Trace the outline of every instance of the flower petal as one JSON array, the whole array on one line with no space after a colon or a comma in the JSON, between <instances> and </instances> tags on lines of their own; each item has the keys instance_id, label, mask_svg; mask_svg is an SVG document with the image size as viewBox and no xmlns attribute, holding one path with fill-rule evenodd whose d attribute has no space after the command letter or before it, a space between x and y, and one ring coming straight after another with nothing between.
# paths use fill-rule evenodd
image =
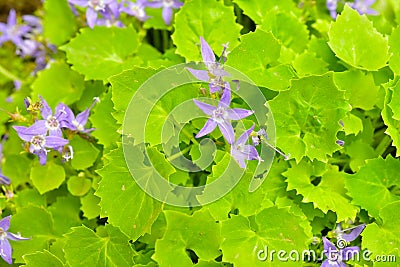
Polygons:
<instances>
[{"instance_id":1,"label":"flower petal","mask_svg":"<svg viewBox=\"0 0 400 267\"><path fill-rule=\"evenodd\" d=\"M236 142L237 147L239 145L244 145L252 132L254 130L255 124L252 124L254 125L247 130L240 136Z\"/></svg>"},{"instance_id":2,"label":"flower petal","mask_svg":"<svg viewBox=\"0 0 400 267\"><path fill-rule=\"evenodd\" d=\"M12 8L9 12L8 18L7 19L7 23L8 27L11 27L17 24L16 17L16 11L13 9Z\"/></svg>"},{"instance_id":3,"label":"flower petal","mask_svg":"<svg viewBox=\"0 0 400 267\"><path fill-rule=\"evenodd\" d=\"M216 107L202 102L198 101L194 99L195 100L193 100L197 107L199 107L204 113L208 115L212 115L214 111L215 109L216 111Z\"/></svg>"},{"instance_id":4,"label":"flower petal","mask_svg":"<svg viewBox=\"0 0 400 267\"><path fill-rule=\"evenodd\" d=\"M198 133L198 134L194 137L199 138L205 135L210 133L211 132L216 128L217 124L216 122L211 119L209 119L204 126Z\"/></svg>"},{"instance_id":5,"label":"flower petal","mask_svg":"<svg viewBox=\"0 0 400 267\"><path fill-rule=\"evenodd\" d=\"M352 230L349 234L343 233L341 234L341 238L347 241L348 242L350 242L354 240L359 236L366 226L365 224L361 224Z\"/></svg>"},{"instance_id":6,"label":"flower petal","mask_svg":"<svg viewBox=\"0 0 400 267\"><path fill-rule=\"evenodd\" d=\"M68 144L69 141L60 137L54 136L46 136L45 139L45 147L56 149L55 148L61 147L67 144Z\"/></svg>"},{"instance_id":7,"label":"flower petal","mask_svg":"<svg viewBox=\"0 0 400 267\"><path fill-rule=\"evenodd\" d=\"M209 64L211 63L215 63L215 56L211 48L207 42L205 41L203 37L200 37L201 47L201 53L203 61L206 65L207 66L211 65Z\"/></svg>"},{"instance_id":8,"label":"flower petal","mask_svg":"<svg viewBox=\"0 0 400 267\"><path fill-rule=\"evenodd\" d=\"M2 173L0 168L0 184L9 185L11 182L11 180L3 174Z\"/></svg>"},{"instance_id":9,"label":"flower petal","mask_svg":"<svg viewBox=\"0 0 400 267\"><path fill-rule=\"evenodd\" d=\"M230 105L231 101L231 92L230 87L226 87L224 90L223 94L221 98L219 106L229 107L228 106Z\"/></svg>"},{"instance_id":10,"label":"flower petal","mask_svg":"<svg viewBox=\"0 0 400 267\"><path fill-rule=\"evenodd\" d=\"M0 254L3 259L9 264L12 264L12 249L10 244L8 240L6 239L2 239L4 240L0 240Z\"/></svg>"},{"instance_id":11,"label":"flower petal","mask_svg":"<svg viewBox=\"0 0 400 267\"><path fill-rule=\"evenodd\" d=\"M86 13L86 17L87 23L90 28L93 28L95 26L98 15L96 11L93 8L89 7L88 6Z\"/></svg>"},{"instance_id":12,"label":"flower petal","mask_svg":"<svg viewBox=\"0 0 400 267\"><path fill-rule=\"evenodd\" d=\"M233 108L235 109L231 109L227 110L229 118L229 119L234 120L239 120L247 117L253 114L255 112L251 110L247 110L238 108Z\"/></svg>"},{"instance_id":13,"label":"flower petal","mask_svg":"<svg viewBox=\"0 0 400 267\"><path fill-rule=\"evenodd\" d=\"M162 11L162 15L163 19L166 24L166 25L170 25L172 18L173 14L173 10L172 7L164 7Z\"/></svg>"},{"instance_id":14,"label":"flower petal","mask_svg":"<svg viewBox=\"0 0 400 267\"><path fill-rule=\"evenodd\" d=\"M187 67L186 69L194 76L198 79L202 81L206 81L205 82L209 81L209 78L208 71L202 70L198 70Z\"/></svg>"},{"instance_id":15,"label":"flower petal","mask_svg":"<svg viewBox=\"0 0 400 267\"><path fill-rule=\"evenodd\" d=\"M15 234L8 232L5 234L7 235L7 239L15 241L28 240L32 239L31 238L27 238L20 236L22 235Z\"/></svg>"},{"instance_id":16,"label":"flower petal","mask_svg":"<svg viewBox=\"0 0 400 267\"><path fill-rule=\"evenodd\" d=\"M9 228L10 227L10 223L11 215L8 215L10 216L4 217L4 218L0 220L0 227L3 231L7 231Z\"/></svg>"},{"instance_id":17,"label":"flower petal","mask_svg":"<svg viewBox=\"0 0 400 267\"><path fill-rule=\"evenodd\" d=\"M254 146L250 145L244 145L242 149L244 154L246 155L246 159L249 160L258 160L260 158L258 152Z\"/></svg>"},{"instance_id":18,"label":"flower petal","mask_svg":"<svg viewBox=\"0 0 400 267\"><path fill-rule=\"evenodd\" d=\"M53 114L51 109L46 101L40 96L41 102L42 103L41 114L43 118L44 119L48 119L46 118L53 115L51 114Z\"/></svg>"},{"instance_id":19,"label":"flower petal","mask_svg":"<svg viewBox=\"0 0 400 267\"><path fill-rule=\"evenodd\" d=\"M326 237L322 237L324 245L324 251L325 255L329 258L331 253L337 251L337 249L333 243L329 241Z\"/></svg>"},{"instance_id":20,"label":"flower petal","mask_svg":"<svg viewBox=\"0 0 400 267\"><path fill-rule=\"evenodd\" d=\"M328 260L324 260L326 261L323 261L320 267L332 267Z\"/></svg>"},{"instance_id":21,"label":"flower petal","mask_svg":"<svg viewBox=\"0 0 400 267\"><path fill-rule=\"evenodd\" d=\"M234 131L234 130L230 122L231 121L223 121L222 123L218 123L218 126L222 134L225 138L229 144L233 144L235 140Z\"/></svg>"}]
</instances>

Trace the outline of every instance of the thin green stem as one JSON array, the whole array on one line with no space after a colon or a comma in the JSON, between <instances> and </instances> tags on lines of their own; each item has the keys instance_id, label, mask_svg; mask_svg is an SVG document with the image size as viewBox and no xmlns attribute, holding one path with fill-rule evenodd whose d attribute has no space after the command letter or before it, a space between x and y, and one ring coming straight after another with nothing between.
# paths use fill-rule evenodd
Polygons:
<instances>
[{"instance_id":1,"label":"thin green stem","mask_svg":"<svg viewBox=\"0 0 400 267\"><path fill-rule=\"evenodd\" d=\"M169 36L167 31L165 29L164 31L163 29L162 34L163 50L164 54L165 52L169 47Z\"/></svg>"},{"instance_id":2,"label":"thin green stem","mask_svg":"<svg viewBox=\"0 0 400 267\"><path fill-rule=\"evenodd\" d=\"M185 149L184 149L174 154L167 158L170 162L180 157L181 156L182 156L186 153L191 149L192 145L187 146Z\"/></svg>"},{"instance_id":3,"label":"thin green stem","mask_svg":"<svg viewBox=\"0 0 400 267\"><path fill-rule=\"evenodd\" d=\"M378 154L379 155L383 155L387 149L391 144L392 143L392 139L387 135L386 134L378 145L376 149L375 149Z\"/></svg>"},{"instance_id":4,"label":"thin green stem","mask_svg":"<svg viewBox=\"0 0 400 267\"><path fill-rule=\"evenodd\" d=\"M14 80L22 81L22 79L21 79L6 69L2 66L0 64L0 73L4 75L6 77L10 79L16 81Z\"/></svg>"}]
</instances>

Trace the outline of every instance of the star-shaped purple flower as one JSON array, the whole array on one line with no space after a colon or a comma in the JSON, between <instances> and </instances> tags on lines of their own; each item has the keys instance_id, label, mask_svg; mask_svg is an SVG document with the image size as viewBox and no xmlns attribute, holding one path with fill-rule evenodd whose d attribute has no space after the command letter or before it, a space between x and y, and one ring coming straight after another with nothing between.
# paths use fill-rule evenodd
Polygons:
<instances>
[{"instance_id":1,"label":"star-shaped purple flower","mask_svg":"<svg viewBox=\"0 0 400 267\"><path fill-rule=\"evenodd\" d=\"M233 158L234 158L241 168L246 168L246 164L245 160L257 160L261 161L261 159L255 147L251 145L246 144L247 141L254 129L255 125L254 125L245 131L231 147L231 154Z\"/></svg>"},{"instance_id":2,"label":"star-shaped purple flower","mask_svg":"<svg viewBox=\"0 0 400 267\"><path fill-rule=\"evenodd\" d=\"M52 110L47 103L42 97L40 97L42 106L41 110L41 114L43 118L43 120L39 120L34 123L31 127L37 131L38 131L38 133L42 135L47 133L48 130L50 136L55 136L62 137L61 124L61 123L66 116L67 115L64 109L64 104L60 104L56 107L56 111L54 115L52 111Z\"/></svg>"},{"instance_id":3,"label":"star-shaped purple flower","mask_svg":"<svg viewBox=\"0 0 400 267\"><path fill-rule=\"evenodd\" d=\"M343 248L338 250L335 245L331 242L325 237L323 237L324 249L324 253L327 258L324 262L323 260L321 267L344 267L348 266L343 262L352 259L360 250L360 248L356 246Z\"/></svg>"},{"instance_id":4,"label":"star-shaped purple flower","mask_svg":"<svg viewBox=\"0 0 400 267\"><path fill-rule=\"evenodd\" d=\"M253 114L254 111L237 108L230 109L229 107L231 100L231 92L230 88L226 88L219 102L217 107L195 100L194 99L194 103L207 115L211 116L208 120L203 128L199 132L195 137L198 138L210 133L218 126L221 132L230 145L235 141L234 130L231 124L231 120L239 120L247 117Z\"/></svg>"},{"instance_id":5,"label":"star-shaped purple flower","mask_svg":"<svg viewBox=\"0 0 400 267\"><path fill-rule=\"evenodd\" d=\"M191 68L187 68L196 78L202 81L209 82L210 89L210 93L214 93L219 91L227 87L227 82L223 81L223 77L229 76L229 73L226 72L223 67L223 63L225 63L226 57L226 53L227 45L224 45L224 49L220 58L220 61L217 62L214 53L208 43L200 36L201 48L201 53L203 61L207 68L207 71L203 70L196 70Z\"/></svg>"},{"instance_id":6,"label":"star-shaped purple flower","mask_svg":"<svg viewBox=\"0 0 400 267\"><path fill-rule=\"evenodd\" d=\"M108 13L109 12L113 13L115 17L118 17L119 11L119 3L115 0L68 0L69 3L78 6L82 7L86 7L86 17L87 23L90 28L92 28L96 25L98 18L99 14L103 16L103 15Z\"/></svg>"},{"instance_id":7,"label":"star-shaped purple flower","mask_svg":"<svg viewBox=\"0 0 400 267\"><path fill-rule=\"evenodd\" d=\"M173 9L177 9L184 5L183 4L183 3L177 0L155 0L157 1L148 2L147 6L154 8L163 8L162 11L162 15L163 19L167 26L171 24L171 22L173 14Z\"/></svg>"},{"instance_id":8,"label":"star-shaped purple flower","mask_svg":"<svg viewBox=\"0 0 400 267\"><path fill-rule=\"evenodd\" d=\"M2 34L0 37L0 44L1 46L4 42L9 41L13 42L16 46L20 46L23 40L23 36L31 30L31 28L27 25L18 25L17 22L16 13L14 9L11 9L8 16L6 24L0 22L0 31Z\"/></svg>"},{"instance_id":9,"label":"star-shaped purple flower","mask_svg":"<svg viewBox=\"0 0 400 267\"><path fill-rule=\"evenodd\" d=\"M120 11L128 14L135 17L141 21L144 21L151 17L146 14L145 7L147 7L148 1L146 0L138 0L134 3L135 2L131 2L123 3L127 5L125 6L124 4L120 9Z\"/></svg>"},{"instance_id":10,"label":"star-shaped purple flower","mask_svg":"<svg viewBox=\"0 0 400 267\"><path fill-rule=\"evenodd\" d=\"M1 257L9 264L12 264L12 248L9 242L9 240L15 241L28 240L31 238L25 238L19 235L20 234L15 234L8 232L8 230L10 226L10 222L11 216L8 216L0 220L0 253Z\"/></svg>"},{"instance_id":11,"label":"star-shaped purple flower","mask_svg":"<svg viewBox=\"0 0 400 267\"><path fill-rule=\"evenodd\" d=\"M47 161L47 156L48 150L45 148L50 148L58 150L68 144L69 141L58 136L46 136L47 128L40 124L35 124L29 127L19 126L13 126L20 138L24 141L29 143L29 151L39 157L39 161L41 165L45 165Z\"/></svg>"},{"instance_id":12,"label":"star-shaped purple flower","mask_svg":"<svg viewBox=\"0 0 400 267\"><path fill-rule=\"evenodd\" d=\"M59 104L66 113L66 115L64 119L61 123L62 126L71 130L83 133L88 133L94 130L94 128L92 128L86 129L85 126L87 123L90 112L96 103L100 102L100 99L97 97L95 97L93 102L91 106L80 113L75 117L74 113L73 112L69 107L64 104Z\"/></svg>"},{"instance_id":13,"label":"star-shaped purple flower","mask_svg":"<svg viewBox=\"0 0 400 267\"><path fill-rule=\"evenodd\" d=\"M370 7L372 5L377 1L375 0L355 0L354 3L349 3L350 7L351 7L359 12L360 15L364 14L371 15L378 15L379 13L375 10Z\"/></svg>"}]
</instances>

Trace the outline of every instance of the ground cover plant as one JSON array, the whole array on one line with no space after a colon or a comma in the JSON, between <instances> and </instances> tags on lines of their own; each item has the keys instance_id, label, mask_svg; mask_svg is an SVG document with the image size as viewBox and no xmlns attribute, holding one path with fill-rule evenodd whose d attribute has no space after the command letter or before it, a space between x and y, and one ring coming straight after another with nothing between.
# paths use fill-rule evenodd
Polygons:
<instances>
[{"instance_id":1,"label":"ground cover plant","mask_svg":"<svg viewBox=\"0 0 400 267\"><path fill-rule=\"evenodd\" d=\"M187 0L65 0L19 1L7 0L0 3L0 231L0 266L244 266L400 266L400 151L400 5L397 0Z\"/></svg>"}]
</instances>

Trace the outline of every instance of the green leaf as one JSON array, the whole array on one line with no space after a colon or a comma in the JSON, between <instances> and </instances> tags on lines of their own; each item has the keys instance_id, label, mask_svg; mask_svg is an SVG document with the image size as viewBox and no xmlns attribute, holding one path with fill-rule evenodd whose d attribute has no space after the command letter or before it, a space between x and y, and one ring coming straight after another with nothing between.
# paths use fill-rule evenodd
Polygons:
<instances>
[{"instance_id":1,"label":"green leaf","mask_svg":"<svg viewBox=\"0 0 400 267\"><path fill-rule=\"evenodd\" d=\"M385 133L391 137L393 141L393 145L397 148L396 152L396 156L400 156L400 120L397 120L393 117L397 117L391 107L392 105L393 96L399 94L395 91L399 91L400 87L400 82L398 78L396 78L391 85L384 85L386 92L384 106L382 110L382 117L384 122L387 126ZM400 111L398 107L394 107L396 112L396 114L400 114Z\"/></svg>"},{"instance_id":2,"label":"green leaf","mask_svg":"<svg viewBox=\"0 0 400 267\"><path fill-rule=\"evenodd\" d=\"M94 190L90 190L88 194L80 199L81 203L81 209L83 213L83 214L86 218L91 219L98 217L100 214L101 209L99 204L100 202L100 198L94 195Z\"/></svg>"},{"instance_id":3,"label":"green leaf","mask_svg":"<svg viewBox=\"0 0 400 267\"><path fill-rule=\"evenodd\" d=\"M186 249L192 249L200 259L210 261L214 259L220 255L219 246L221 241L220 234L220 226L214 220L208 211L203 209L195 212L190 216L177 211L164 211L167 224L166 230L163 238L156 241L155 252L153 258L156 260L160 267L167 266L193 266L192 262L187 254ZM174 254L174 258L170 256Z\"/></svg>"},{"instance_id":4,"label":"green leaf","mask_svg":"<svg viewBox=\"0 0 400 267\"><path fill-rule=\"evenodd\" d=\"M345 148L346 152L350 158L350 168L355 172L359 170L360 168L366 164L366 160L371 159L378 157L378 153L372 148L370 144L366 144L361 140L357 140L347 145L345 145Z\"/></svg>"},{"instance_id":5,"label":"green leaf","mask_svg":"<svg viewBox=\"0 0 400 267\"><path fill-rule=\"evenodd\" d=\"M297 53L302 53L306 49L309 39L309 33L306 26L293 13L289 13L285 12L280 9L272 9L266 14L266 18L260 28L266 31L271 31L276 38L281 41L282 45L293 50Z\"/></svg>"},{"instance_id":6,"label":"green leaf","mask_svg":"<svg viewBox=\"0 0 400 267\"><path fill-rule=\"evenodd\" d=\"M76 19L69 5L68 4L67 0L50 0L43 3L44 9L43 29L43 33L44 37L48 39L51 43L58 46L64 43L70 39L77 30L77 26Z\"/></svg>"},{"instance_id":7,"label":"green leaf","mask_svg":"<svg viewBox=\"0 0 400 267\"><path fill-rule=\"evenodd\" d=\"M380 210L379 215L383 222L382 224L373 223L368 225L365 229L362 234L363 240L362 245L363 249L365 248L372 252L370 259L374 259L378 255L385 255L386 257L395 255L395 261L391 262L374 262L374 266L398 266L400 263L400 253L399 249L400 245L400 238L398 234L400 230L398 222L400 221L400 216L399 212L400 208L400 201L396 201L384 207Z\"/></svg>"},{"instance_id":8,"label":"green leaf","mask_svg":"<svg viewBox=\"0 0 400 267\"><path fill-rule=\"evenodd\" d=\"M11 243L13 250L13 256L16 260L15 263L23 263L22 256L26 254L29 254L49 248L50 241L55 239L53 232L54 231L52 215L43 208L28 205L28 206L21 208L17 213L12 216L9 231L13 233L21 233L21 236L31 238L30 240L20 241Z\"/></svg>"},{"instance_id":9,"label":"green leaf","mask_svg":"<svg viewBox=\"0 0 400 267\"><path fill-rule=\"evenodd\" d=\"M302 251L308 248L308 243L312 237L306 234L304 230L301 226L303 219L288 212L287 209L279 209L276 207L270 207L256 214L254 220L250 220L240 215L234 216L230 219L222 222L221 236L224 238L221 247L223 256L222 261L230 262L239 267L252 266L277 266L276 259L272 262L270 258L263 262L258 259L258 254L261 249L269 256L269 251L273 250L277 251L282 250L289 251L293 250ZM298 262L289 261L287 262L279 262L279 266L298 266ZM260 257L264 257L265 253L261 253ZM267 247L268 251L264 251Z\"/></svg>"},{"instance_id":10,"label":"green leaf","mask_svg":"<svg viewBox=\"0 0 400 267\"><path fill-rule=\"evenodd\" d=\"M82 222L79 217L80 205L79 198L68 196L63 197L59 196L56 200L47 210L52 214L54 224L55 234L60 235L60 236L69 231L71 227L78 226L82 224Z\"/></svg>"},{"instance_id":11,"label":"green leaf","mask_svg":"<svg viewBox=\"0 0 400 267\"><path fill-rule=\"evenodd\" d=\"M358 70L352 70L350 71L334 73L334 80L340 90L346 91L346 97L353 109L360 108L365 110L369 110L373 109L378 99L379 86L375 86L373 75L370 73L364 73Z\"/></svg>"},{"instance_id":12,"label":"green leaf","mask_svg":"<svg viewBox=\"0 0 400 267\"><path fill-rule=\"evenodd\" d=\"M5 161L2 166L2 170L4 175L10 178L14 186L15 187L16 187L27 182L29 182L29 176L31 169L31 161L24 155L9 155L11 156L7 156Z\"/></svg>"},{"instance_id":13,"label":"green leaf","mask_svg":"<svg viewBox=\"0 0 400 267\"><path fill-rule=\"evenodd\" d=\"M328 63L327 63L322 59L317 57L315 53L308 51L306 51L296 57L293 63L293 66L296 71L299 75L299 76L316 75L323 74L327 72L328 72Z\"/></svg>"},{"instance_id":14,"label":"green leaf","mask_svg":"<svg viewBox=\"0 0 400 267\"><path fill-rule=\"evenodd\" d=\"M107 27L95 27L94 29L86 28L82 29L79 35L61 48L67 53L68 62L73 65L72 68L85 76L86 79L95 79L104 80L133 66L135 63L127 58L137 51L139 44L138 35L132 27L121 28L115 27L105 28Z\"/></svg>"},{"instance_id":15,"label":"green leaf","mask_svg":"<svg viewBox=\"0 0 400 267\"><path fill-rule=\"evenodd\" d=\"M296 80L292 80L291 88L287 91L281 91L269 104L273 114L276 126L277 139L277 147L281 148L285 153L290 153L293 158L298 162L306 155L311 159L315 159L323 161L327 161L327 156L341 148L335 143L337 139L336 135L340 129L339 120L343 118L346 113L350 108L344 97L344 92L339 90L333 82L332 72L321 76L311 76Z\"/></svg>"},{"instance_id":16,"label":"green leaf","mask_svg":"<svg viewBox=\"0 0 400 267\"><path fill-rule=\"evenodd\" d=\"M232 6L228 7L224 6L223 2L219 2L212 0L194 0L186 3L185 4L176 15L175 30L172 36L173 41L177 48L176 53L186 58L187 61L197 61L201 59L201 56L198 44L200 43L200 37L203 37L212 48L217 55L221 54L223 49L222 44L229 42L230 48L231 50L238 44L237 40L240 34L241 25L235 23L235 18Z\"/></svg>"},{"instance_id":17,"label":"green leaf","mask_svg":"<svg viewBox=\"0 0 400 267\"><path fill-rule=\"evenodd\" d=\"M76 176L71 176L68 180L67 184L68 190L73 196L82 196L86 194L90 189L92 184L92 181L89 179L84 177Z\"/></svg>"},{"instance_id":18,"label":"green leaf","mask_svg":"<svg viewBox=\"0 0 400 267\"><path fill-rule=\"evenodd\" d=\"M49 67L38 73L38 76L32 84L32 98L36 100L39 95L45 99L50 106L54 108L57 104L62 102L67 105L71 104L80 99L81 96L84 89L84 84L83 77L76 72L70 69L68 65L63 62L58 61L50 63Z\"/></svg>"},{"instance_id":19,"label":"green leaf","mask_svg":"<svg viewBox=\"0 0 400 267\"><path fill-rule=\"evenodd\" d=\"M112 91L111 90L101 98L101 102L97 104L95 108L93 109L93 113L90 117L90 121L92 122L92 126L96 129L90 134L98 139L98 143L102 144L106 148L115 148L117 143L120 139L120 134L118 134L118 125L112 114L114 111L113 107L113 103L111 99L112 95Z\"/></svg>"},{"instance_id":20,"label":"green leaf","mask_svg":"<svg viewBox=\"0 0 400 267\"><path fill-rule=\"evenodd\" d=\"M389 58L389 53L388 40L379 33L373 26L372 22L365 16L361 16L358 12L347 5L345 5L344 10L331 25L330 29L328 33L329 37L329 44L331 48L340 59L354 67L372 71L377 70L385 66Z\"/></svg>"},{"instance_id":21,"label":"green leaf","mask_svg":"<svg viewBox=\"0 0 400 267\"><path fill-rule=\"evenodd\" d=\"M58 258L53 254L46 250L42 250L44 251L39 251L31 254L27 254L23 256L25 263L26 264L22 266L29 267L40 267L44 266L49 267L63 267L64 265L60 259Z\"/></svg>"},{"instance_id":22,"label":"green leaf","mask_svg":"<svg viewBox=\"0 0 400 267\"><path fill-rule=\"evenodd\" d=\"M76 227L70 233L66 234L66 243L64 249L67 263L72 266L96 266L100 267L111 266L132 266L133 262L132 258L134 254L134 251L128 241L130 239L126 236L115 227L109 224L105 226L104 236L94 232L90 229L84 226Z\"/></svg>"},{"instance_id":23,"label":"green leaf","mask_svg":"<svg viewBox=\"0 0 400 267\"><path fill-rule=\"evenodd\" d=\"M43 166L38 163L38 162L32 167L30 175L30 180L31 178L33 184L38 190L41 195L47 192L57 188L64 182L65 178L65 172L63 167L54 163L53 161L49 161Z\"/></svg>"},{"instance_id":24,"label":"green leaf","mask_svg":"<svg viewBox=\"0 0 400 267\"><path fill-rule=\"evenodd\" d=\"M244 12L248 16L257 24L262 24L266 22L269 18L267 15L269 11L277 9L285 11L289 13L292 12L297 12L300 10L296 6L294 2L290 0L271 0L267 1L249 0L233 0Z\"/></svg>"},{"instance_id":25,"label":"green leaf","mask_svg":"<svg viewBox=\"0 0 400 267\"><path fill-rule=\"evenodd\" d=\"M400 168L400 162L389 155L386 159L379 158L368 160L366 165L360 169L357 173L346 177L346 188L348 189L348 193L352 198L352 203L358 205L367 210L370 215L377 218L381 209L386 205L400 199L400 197L391 192L391 187L400 185L400 174L398 171Z\"/></svg>"},{"instance_id":26,"label":"green leaf","mask_svg":"<svg viewBox=\"0 0 400 267\"><path fill-rule=\"evenodd\" d=\"M288 185L287 189L290 190L296 189L297 193L303 196L302 202L307 203L313 203L315 208L318 208L326 213L330 210L337 213L337 221L344 221L350 219L354 220L358 211L358 208L352 205L345 194L346 190L344 184L345 180L344 173L339 173L337 166L331 165L326 165L322 163L314 161L312 164L303 160L299 164L295 164L286 172L283 175L287 177L287 181ZM311 179L320 179L319 184L315 185L312 183Z\"/></svg>"},{"instance_id":27,"label":"green leaf","mask_svg":"<svg viewBox=\"0 0 400 267\"><path fill-rule=\"evenodd\" d=\"M389 51L391 55L389 62L389 65L393 72L397 74L398 76L400 73L400 27L397 27L397 28L393 30L389 38L389 47L390 47Z\"/></svg>"},{"instance_id":28,"label":"green leaf","mask_svg":"<svg viewBox=\"0 0 400 267\"><path fill-rule=\"evenodd\" d=\"M228 56L227 65L228 65L242 72L250 78L256 85L266 87L273 90L286 90L290 84L290 79L294 77L294 73L290 67L286 65L280 65L276 63L280 55L280 51L281 47L278 41L270 32L266 32L257 28L256 31L241 36L241 44L234 49Z\"/></svg>"},{"instance_id":29,"label":"green leaf","mask_svg":"<svg viewBox=\"0 0 400 267\"><path fill-rule=\"evenodd\" d=\"M101 199L100 203L102 216L107 216L109 222L120 229L133 240L135 240L145 233L150 231L151 226L158 216L161 211L161 204L146 193L139 187L132 177L127 167L121 146L117 149L104 156L108 159L109 163L100 170L98 172L102 178L96 193ZM134 158L135 161L140 161L140 158Z\"/></svg>"},{"instance_id":30,"label":"green leaf","mask_svg":"<svg viewBox=\"0 0 400 267\"><path fill-rule=\"evenodd\" d=\"M72 146L74 151L74 155L71 161L71 163L72 167L79 170L83 170L88 168L92 166L96 160L100 151L91 143L89 141L82 138L78 136L77 136L72 140L70 141L70 145Z\"/></svg>"},{"instance_id":31,"label":"green leaf","mask_svg":"<svg viewBox=\"0 0 400 267\"><path fill-rule=\"evenodd\" d=\"M47 206L46 197L45 195L41 195L35 188L29 189L30 188L18 191L18 197L14 199L16 206L17 211L21 208L23 208L29 205L40 207L45 207Z\"/></svg>"},{"instance_id":32,"label":"green leaf","mask_svg":"<svg viewBox=\"0 0 400 267\"><path fill-rule=\"evenodd\" d=\"M148 79L152 76L158 72L154 69L148 68L132 68L134 69L125 71L118 75L113 76L109 79L112 86L112 100L114 104L114 109L116 110L116 114L113 114L119 124L122 124L128 106L131 100L135 93L142 84Z\"/></svg>"}]
</instances>

